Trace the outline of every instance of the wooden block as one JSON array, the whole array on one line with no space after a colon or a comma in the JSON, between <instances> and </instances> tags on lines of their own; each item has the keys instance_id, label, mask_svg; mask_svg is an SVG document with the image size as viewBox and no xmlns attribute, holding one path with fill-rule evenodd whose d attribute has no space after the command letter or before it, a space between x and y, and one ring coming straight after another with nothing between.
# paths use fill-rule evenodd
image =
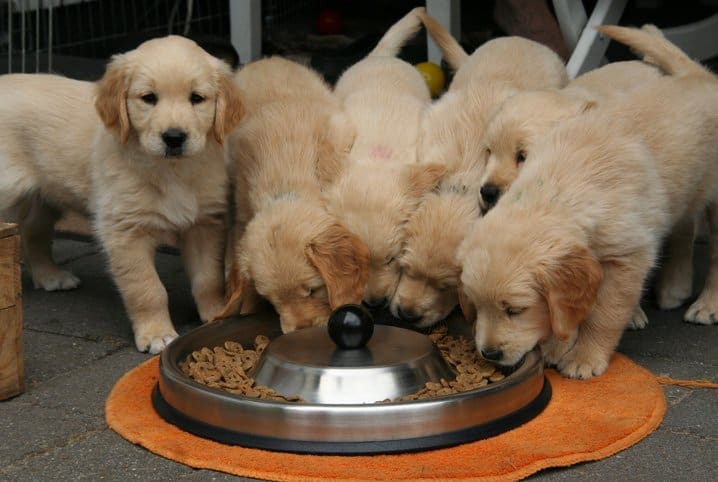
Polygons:
<instances>
[{"instance_id":1,"label":"wooden block","mask_svg":"<svg viewBox=\"0 0 718 482\"><path fill-rule=\"evenodd\" d=\"M20 246L20 239L15 225L0 223L0 400L14 396L22 392L24 388L24 366L22 336L22 312L19 256Z\"/></svg>"}]
</instances>

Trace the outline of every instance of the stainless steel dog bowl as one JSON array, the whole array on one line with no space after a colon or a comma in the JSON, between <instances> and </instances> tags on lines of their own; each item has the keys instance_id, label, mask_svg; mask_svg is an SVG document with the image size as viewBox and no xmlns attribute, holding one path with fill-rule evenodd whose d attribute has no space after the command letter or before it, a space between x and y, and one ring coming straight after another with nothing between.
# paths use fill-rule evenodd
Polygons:
<instances>
[{"instance_id":1,"label":"stainless steel dog bowl","mask_svg":"<svg viewBox=\"0 0 718 482\"><path fill-rule=\"evenodd\" d=\"M414 392L428 380L453 377L433 344L424 334L393 326L377 325L373 336L363 348L343 349L336 346L323 327L306 329L282 336L276 315L268 313L224 320L202 326L178 338L161 353L159 382L153 393L153 406L166 420L191 433L225 443L265 449L301 453L354 454L402 452L447 446L492 436L522 424L539 414L550 400L550 385L544 377L540 351L534 350L504 379L481 388L451 395L415 401L372 403ZM178 365L192 352L203 347L219 346L229 339L250 346L258 333L272 339L254 373L255 379L285 395L300 395L307 403L254 399L207 387L185 376ZM448 321L449 334L471 336L468 324L457 316Z\"/></svg>"}]
</instances>

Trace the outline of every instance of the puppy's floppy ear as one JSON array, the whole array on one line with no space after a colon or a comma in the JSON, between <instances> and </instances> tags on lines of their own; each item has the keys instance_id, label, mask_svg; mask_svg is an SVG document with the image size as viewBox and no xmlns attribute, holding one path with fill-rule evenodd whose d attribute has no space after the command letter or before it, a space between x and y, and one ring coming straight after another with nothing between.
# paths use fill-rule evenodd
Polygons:
<instances>
[{"instance_id":1,"label":"puppy's floppy ear","mask_svg":"<svg viewBox=\"0 0 718 482\"><path fill-rule=\"evenodd\" d=\"M360 238L340 224L335 223L305 247L305 254L312 264L316 267L325 283L331 308L334 309L343 304L359 304L362 300L369 276L369 249Z\"/></svg>"},{"instance_id":2,"label":"puppy's floppy ear","mask_svg":"<svg viewBox=\"0 0 718 482\"><path fill-rule=\"evenodd\" d=\"M214 137L219 144L223 143L224 139L236 126L245 114L241 90L234 80L231 72L228 66L220 60L216 60L217 64L217 81L218 89L215 106L215 115L213 129Z\"/></svg>"},{"instance_id":3,"label":"puppy's floppy ear","mask_svg":"<svg viewBox=\"0 0 718 482\"><path fill-rule=\"evenodd\" d=\"M466 321L475 325L477 316L475 304L470 300L466 294L463 284L459 276L457 287L459 305L463 315Z\"/></svg>"},{"instance_id":4,"label":"puppy's floppy ear","mask_svg":"<svg viewBox=\"0 0 718 482\"><path fill-rule=\"evenodd\" d=\"M129 86L130 64L127 54L120 54L112 57L104 75L96 84L96 90L95 107L103 123L108 129L117 131L120 142L125 143L128 138L130 130L130 123L127 110L127 99Z\"/></svg>"},{"instance_id":5,"label":"puppy's floppy ear","mask_svg":"<svg viewBox=\"0 0 718 482\"><path fill-rule=\"evenodd\" d=\"M227 276L227 283L225 297L226 304L221 313L215 316L215 320L229 317L238 314L240 310L244 294L247 289L250 280L248 275L239 269L236 261L233 261Z\"/></svg>"},{"instance_id":6,"label":"puppy's floppy ear","mask_svg":"<svg viewBox=\"0 0 718 482\"><path fill-rule=\"evenodd\" d=\"M318 124L319 131L317 134L319 141L317 157L316 171L317 177L322 185L326 185L331 184L334 180L338 178L345 164L348 155L353 145L356 134L354 126L346 115L343 112L339 111L332 114L328 117L326 125Z\"/></svg>"},{"instance_id":7,"label":"puppy's floppy ear","mask_svg":"<svg viewBox=\"0 0 718 482\"><path fill-rule=\"evenodd\" d=\"M598 260L584 247L576 246L541 272L537 277L548 305L552 330L555 336L563 341L567 341L571 335L590 312L596 299L603 276L603 270Z\"/></svg>"},{"instance_id":8,"label":"puppy's floppy ear","mask_svg":"<svg viewBox=\"0 0 718 482\"><path fill-rule=\"evenodd\" d=\"M407 193L410 197L417 198L421 197L423 194L432 190L436 187L447 172L446 165L432 163L420 164L411 164L406 166L407 184L408 188Z\"/></svg>"}]
</instances>

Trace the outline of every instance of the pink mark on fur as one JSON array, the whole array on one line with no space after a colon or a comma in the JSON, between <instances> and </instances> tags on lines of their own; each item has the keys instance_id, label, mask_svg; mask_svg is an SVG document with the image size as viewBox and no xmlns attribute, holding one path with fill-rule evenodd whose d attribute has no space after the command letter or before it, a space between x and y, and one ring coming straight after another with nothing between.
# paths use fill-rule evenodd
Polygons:
<instances>
[{"instance_id":1,"label":"pink mark on fur","mask_svg":"<svg viewBox=\"0 0 718 482\"><path fill-rule=\"evenodd\" d=\"M374 145L370 150L369 154L371 159L378 160L385 160L390 158L393 150L389 147L384 145Z\"/></svg>"}]
</instances>

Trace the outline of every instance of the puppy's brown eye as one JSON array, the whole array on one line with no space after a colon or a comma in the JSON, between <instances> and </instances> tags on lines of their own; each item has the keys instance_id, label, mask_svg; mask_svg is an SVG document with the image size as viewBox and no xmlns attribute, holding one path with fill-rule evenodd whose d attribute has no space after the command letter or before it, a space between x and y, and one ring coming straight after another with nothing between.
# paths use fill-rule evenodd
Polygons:
<instances>
[{"instance_id":1,"label":"puppy's brown eye","mask_svg":"<svg viewBox=\"0 0 718 482\"><path fill-rule=\"evenodd\" d=\"M520 150L516 153L516 157L515 159L517 164L519 164L523 163L526 159L526 155L525 151L521 150Z\"/></svg>"},{"instance_id":2,"label":"puppy's brown eye","mask_svg":"<svg viewBox=\"0 0 718 482\"><path fill-rule=\"evenodd\" d=\"M524 312L527 308L519 308L515 307L507 306L504 310L507 315L510 316L515 316L519 315Z\"/></svg>"},{"instance_id":3,"label":"puppy's brown eye","mask_svg":"<svg viewBox=\"0 0 718 482\"><path fill-rule=\"evenodd\" d=\"M487 147L485 150L485 155L487 158L491 156L491 149Z\"/></svg>"},{"instance_id":4,"label":"puppy's brown eye","mask_svg":"<svg viewBox=\"0 0 718 482\"><path fill-rule=\"evenodd\" d=\"M156 105L158 99L155 93L149 93L148 94L142 95L141 98L142 101L150 105Z\"/></svg>"},{"instance_id":5,"label":"puppy's brown eye","mask_svg":"<svg viewBox=\"0 0 718 482\"><path fill-rule=\"evenodd\" d=\"M190 102L195 105L204 102L205 98L199 94L195 92L192 92L190 96Z\"/></svg>"},{"instance_id":6,"label":"puppy's brown eye","mask_svg":"<svg viewBox=\"0 0 718 482\"><path fill-rule=\"evenodd\" d=\"M386 264L389 265L393 264L396 260L396 257L391 257L386 260Z\"/></svg>"}]
</instances>

